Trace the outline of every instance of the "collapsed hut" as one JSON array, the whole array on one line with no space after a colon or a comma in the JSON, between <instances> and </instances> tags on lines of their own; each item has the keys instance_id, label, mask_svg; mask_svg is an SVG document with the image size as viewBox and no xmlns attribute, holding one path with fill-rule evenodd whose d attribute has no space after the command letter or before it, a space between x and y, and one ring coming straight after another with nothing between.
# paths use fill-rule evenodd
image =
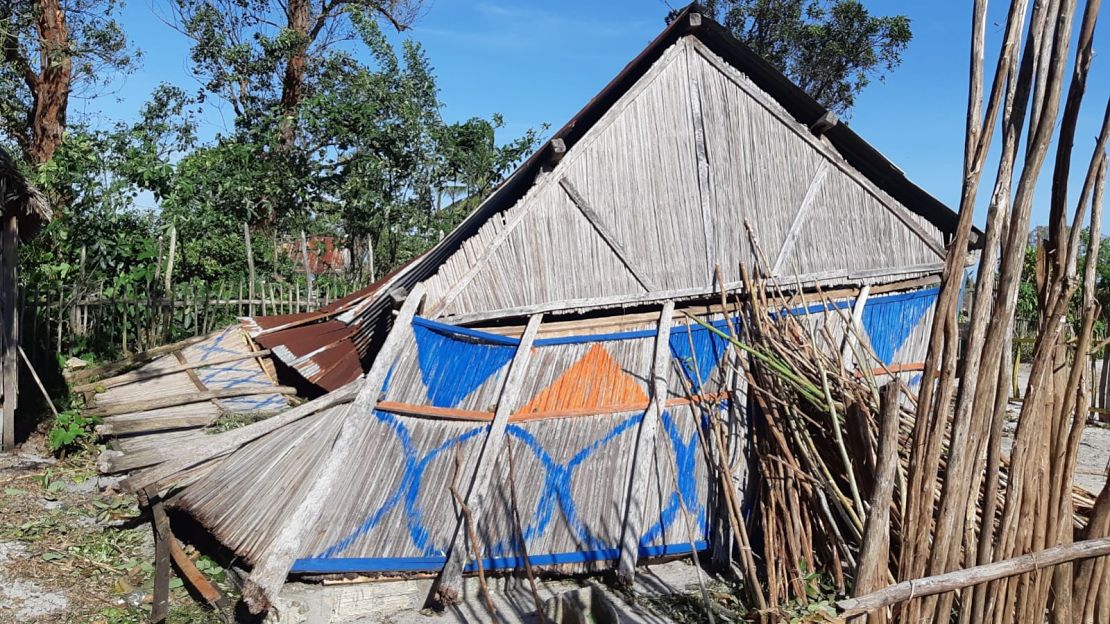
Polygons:
<instances>
[{"instance_id":1,"label":"collapsed hut","mask_svg":"<svg viewBox=\"0 0 1110 624\"><path fill-rule=\"evenodd\" d=\"M292 386L319 397L255 424L216 434L158 425L159 414L142 410L143 427L162 435L154 444L131 432L133 446L108 453L101 468L132 472L123 485L189 513L253 569L244 596L256 610L270 604L289 575L437 573L439 598L452 600L462 574L529 568L550 574L617 570L627 579L643 561L691 552L729 557L724 499L743 498L749 414L744 380L730 362L723 329L744 323L727 302L744 288L745 272L769 276L779 312L798 315L864 373L919 384L947 244L954 233L957 215L913 183L848 127L718 25L688 7L598 95L437 246L374 285L313 313L244 319L228 331L270 380L258 388ZM707 448L723 453L738 490L710 478ZM702 425L707 408L727 419L727 437L707 441ZM117 383L92 399L102 410L130 386L164 377ZM104 434L131 417L117 403Z\"/></svg>"},{"instance_id":2,"label":"collapsed hut","mask_svg":"<svg viewBox=\"0 0 1110 624\"><path fill-rule=\"evenodd\" d=\"M22 174L14 161L4 150L0 149L0 258L0 407L2 414L0 421L0 450L9 450L15 446L15 412L18 406L20 346L20 316L18 274L18 247L20 242L28 242L52 219L52 212L43 196Z\"/></svg>"}]
</instances>

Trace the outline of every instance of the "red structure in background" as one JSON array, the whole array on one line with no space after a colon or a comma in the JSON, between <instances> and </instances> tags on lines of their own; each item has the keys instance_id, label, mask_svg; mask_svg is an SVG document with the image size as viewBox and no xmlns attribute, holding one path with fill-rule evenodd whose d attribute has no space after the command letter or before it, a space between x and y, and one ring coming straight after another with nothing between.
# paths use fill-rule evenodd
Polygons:
<instances>
[{"instance_id":1,"label":"red structure in background","mask_svg":"<svg viewBox=\"0 0 1110 624\"><path fill-rule=\"evenodd\" d=\"M349 269L351 262L351 254L347 248L338 246L336 236L319 235L307 237L307 246L309 265L313 275L319 275L327 273L344 273ZM300 240L293 240L282 245L290 260L294 262L297 270L303 271L303 263Z\"/></svg>"}]
</instances>

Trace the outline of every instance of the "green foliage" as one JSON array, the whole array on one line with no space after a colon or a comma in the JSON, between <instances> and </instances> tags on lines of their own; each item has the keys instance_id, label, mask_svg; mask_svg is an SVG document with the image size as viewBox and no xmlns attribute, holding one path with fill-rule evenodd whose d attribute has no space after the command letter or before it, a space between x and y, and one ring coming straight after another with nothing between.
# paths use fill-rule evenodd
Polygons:
<instances>
[{"instance_id":1,"label":"green foliage","mask_svg":"<svg viewBox=\"0 0 1110 624\"><path fill-rule=\"evenodd\" d=\"M56 454L63 454L74 449L90 444L94 438L93 428L102 421L97 417L84 415L80 410L66 410L58 414L47 435L47 440L50 450Z\"/></svg>"},{"instance_id":2,"label":"green foliage","mask_svg":"<svg viewBox=\"0 0 1110 624\"><path fill-rule=\"evenodd\" d=\"M0 58L0 134L25 149L31 141L30 112L36 102L27 82L27 74L41 75L45 64L57 65L64 61L71 63L71 95L86 98L101 94L119 75L128 73L138 66L142 54L130 47L122 25L114 18L122 3L116 0L61 0L60 5L65 13L69 39L64 49L53 47L40 38L35 22L38 2L6 2L0 5L0 40L4 43L5 55Z\"/></svg>"},{"instance_id":3,"label":"green foliage","mask_svg":"<svg viewBox=\"0 0 1110 624\"><path fill-rule=\"evenodd\" d=\"M844 116L849 116L856 97L875 77L881 78L901 63L901 56L912 38L909 19L904 15L874 16L857 0L711 0L706 7L707 12L718 17L741 40L786 75L821 104Z\"/></svg>"}]
</instances>

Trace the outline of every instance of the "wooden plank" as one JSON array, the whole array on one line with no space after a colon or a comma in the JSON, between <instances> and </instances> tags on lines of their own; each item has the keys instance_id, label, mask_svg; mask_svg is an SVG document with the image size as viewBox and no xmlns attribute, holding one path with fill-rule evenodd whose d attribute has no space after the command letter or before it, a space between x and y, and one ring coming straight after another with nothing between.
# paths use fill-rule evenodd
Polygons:
<instances>
[{"instance_id":1,"label":"wooden plank","mask_svg":"<svg viewBox=\"0 0 1110 624\"><path fill-rule=\"evenodd\" d=\"M0 263L0 331L2 342L2 350L3 386L2 421L0 421L0 450L11 450L15 444L15 413L18 402L18 357L19 335L17 301L18 221L14 215L5 219L0 240L2 244Z\"/></svg>"},{"instance_id":2,"label":"wooden plank","mask_svg":"<svg viewBox=\"0 0 1110 624\"><path fill-rule=\"evenodd\" d=\"M165 463L131 476L120 483L128 491L136 492L156 483L162 482L192 467L228 453L252 441L300 419L330 408L352 401L362 383L360 379L312 401L286 411L266 420L189 443L177 445L171 450L167 449Z\"/></svg>"},{"instance_id":3,"label":"wooden plank","mask_svg":"<svg viewBox=\"0 0 1110 624\"><path fill-rule=\"evenodd\" d=\"M666 301L660 315L652 369L652 398L640 425L626 500L626 511L621 535L618 577L623 583L629 584L633 581L639 554L639 538L642 533L645 520L644 504L648 497L650 473L655 460L655 442L658 426L666 400L669 374L671 367L670 332L673 321L674 301Z\"/></svg>"},{"instance_id":4,"label":"wooden plank","mask_svg":"<svg viewBox=\"0 0 1110 624\"><path fill-rule=\"evenodd\" d=\"M515 353L502 388L493 420L479 453L474 474L463 504L471 511L470 526L477 527L485 509L489 486L495 466L503 448L509 417L519 401L519 395L532 354L532 346L542 320L542 315L538 314L531 317ZM457 521L447 560L433 588L433 600L441 604L457 604L463 569L468 557L463 534L466 528L465 518L460 515ZM475 557L481 557L480 544L471 544Z\"/></svg>"},{"instance_id":5,"label":"wooden plank","mask_svg":"<svg viewBox=\"0 0 1110 624\"><path fill-rule=\"evenodd\" d=\"M601 217L581 194L569 178L565 176L559 180L560 185L574 204L586 218L598 234L610 248L635 279L647 291L652 291L657 288L644 270L636 265L614 234Z\"/></svg>"},{"instance_id":6,"label":"wooden plank","mask_svg":"<svg viewBox=\"0 0 1110 624\"><path fill-rule=\"evenodd\" d=\"M205 402L215 399L222 399L243 396L271 394L292 395L296 393L296 389L288 386L245 386L243 387L207 390L202 392L134 401L106 404L87 411L87 414L104 417Z\"/></svg>"},{"instance_id":7,"label":"wooden plank","mask_svg":"<svg viewBox=\"0 0 1110 624\"><path fill-rule=\"evenodd\" d=\"M817 192L823 183L830 167L829 161L825 160L821 164L811 180L801 204L788 230L775 261L771 272L772 276L780 276L784 261L791 256L795 242L806 221L810 206L813 204Z\"/></svg>"},{"instance_id":8,"label":"wooden plank","mask_svg":"<svg viewBox=\"0 0 1110 624\"><path fill-rule=\"evenodd\" d=\"M804 140L819 153L859 185L885 207L932 251L941 258L946 258L946 250L924 231L905 207L891 199L869 179L851 166L831 146L809 132L808 129L789 116L781 106L751 84L737 76L739 72L719 58L700 41L692 37L688 39L700 56L716 68L749 96L780 121L785 127Z\"/></svg>"},{"instance_id":9,"label":"wooden plank","mask_svg":"<svg viewBox=\"0 0 1110 624\"><path fill-rule=\"evenodd\" d=\"M465 314L448 317L453 324L470 325L502 318L521 317L541 313L566 313L594 310L609 307L622 307L660 303L667 300L694 299L716 296L720 291L720 286L710 286L643 293L632 295L619 295L558 301ZM820 284L823 288L841 285L857 284L865 280L903 275L939 273L943 268L942 262L893 269L872 269L857 271L830 271L799 276L789 283L779 284L783 290L792 291ZM742 290L743 281L724 283L724 289L729 292Z\"/></svg>"},{"instance_id":10,"label":"wooden plank","mask_svg":"<svg viewBox=\"0 0 1110 624\"><path fill-rule=\"evenodd\" d=\"M967 587L1031 572L1074 561L1110 556L1110 536L1056 546L1008 559L928 577L904 581L865 595L841 600L836 603L840 616L845 619L875 611L882 608L910 600L957 590Z\"/></svg>"},{"instance_id":11,"label":"wooden plank","mask_svg":"<svg viewBox=\"0 0 1110 624\"><path fill-rule=\"evenodd\" d=\"M243 598L253 613L259 613L267 609L279 592L294 561L300 555L305 538L309 535L337 484L343 480L354 457L364 425L359 416L372 413L378 401L388 374L394 362L412 334L412 320L427 292L422 284L417 284L405 301L391 331L386 338L370 370L363 379L353 402L345 408L344 419L335 441L322 467L318 470L306 495L278 529L273 540L258 557L256 565L244 585Z\"/></svg>"},{"instance_id":12,"label":"wooden plank","mask_svg":"<svg viewBox=\"0 0 1110 624\"><path fill-rule=\"evenodd\" d=\"M114 436L186 428L201 427L209 425L218 418L218 414L198 414L153 415L149 412L142 412L134 415L130 414L111 418L96 426L95 431L99 436Z\"/></svg>"},{"instance_id":13,"label":"wooden plank","mask_svg":"<svg viewBox=\"0 0 1110 624\"><path fill-rule=\"evenodd\" d=\"M270 355L269 349L212 359L207 361L188 363L160 370L143 371L139 370L96 382L75 386L70 390L75 393L83 393L89 391L97 391L186 371L201 368L220 365Z\"/></svg>"}]
</instances>

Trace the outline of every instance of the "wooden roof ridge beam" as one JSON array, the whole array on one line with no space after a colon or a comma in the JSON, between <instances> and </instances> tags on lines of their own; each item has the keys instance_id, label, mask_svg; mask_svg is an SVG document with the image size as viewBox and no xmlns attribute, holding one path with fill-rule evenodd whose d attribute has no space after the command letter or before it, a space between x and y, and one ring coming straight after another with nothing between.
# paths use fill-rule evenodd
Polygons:
<instances>
[{"instance_id":1,"label":"wooden roof ridge beam","mask_svg":"<svg viewBox=\"0 0 1110 624\"><path fill-rule=\"evenodd\" d=\"M656 286L649 277L633 260L618 240L613 232L580 192L566 174L560 178L559 183L572 202L586 218L597 233L608 246L636 280L648 292L656 290Z\"/></svg>"},{"instance_id":2,"label":"wooden roof ridge beam","mask_svg":"<svg viewBox=\"0 0 1110 624\"><path fill-rule=\"evenodd\" d=\"M412 334L412 320L425 296L426 290L422 283L416 285L405 301L393 326L369 371L359 385L354 401L346 407L340 429L323 465L318 471L306 495L277 530L274 538L257 557L257 564L245 582L242 595L252 613L261 613L270 607L279 593L294 562L301 554L306 538L311 532L337 485L344 480L348 466L354 461L364 421L357 416L371 413L375 408L392 365Z\"/></svg>"},{"instance_id":3,"label":"wooden roof ridge beam","mask_svg":"<svg viewBox=\"0 0 1110 624\"><path fill-rule=\"evenodd\" d=\"M670 364L670 331L673 323L674 301L666 301L661 312L657 331L652 369L652 399L641 421L633 459L633 463L627 493L625 518L621 535L618 577L623 583L630 584L635 576L635 569L639 555L639 542L645 520L644 502L647 498L649 473L655 457L655 443L658 427L666 402Z\"/></svg>"},{"instance_id":4,"label":"wooden roof ridge beam","mask_svg":"<svg viewBox=\"0 0 1110 624\"><path fill-rule=\"evenodd\" d=\"M489 487L496 463L504 446L509 418L519 401L519 397L533 350L532 346L543 317L542 313L531 316L510 365L506 379L501 391L494 417L479 453L473 477L465 496L464 504L469 510L469 521L476 530L485 507ZM468 556L464 534L468 518L459 513L446 562L432 588L429 602L443 604L457 604L463 571ZM471 544L475 558L481 558L480 544Z\"/></svg>"}]
</instances>

